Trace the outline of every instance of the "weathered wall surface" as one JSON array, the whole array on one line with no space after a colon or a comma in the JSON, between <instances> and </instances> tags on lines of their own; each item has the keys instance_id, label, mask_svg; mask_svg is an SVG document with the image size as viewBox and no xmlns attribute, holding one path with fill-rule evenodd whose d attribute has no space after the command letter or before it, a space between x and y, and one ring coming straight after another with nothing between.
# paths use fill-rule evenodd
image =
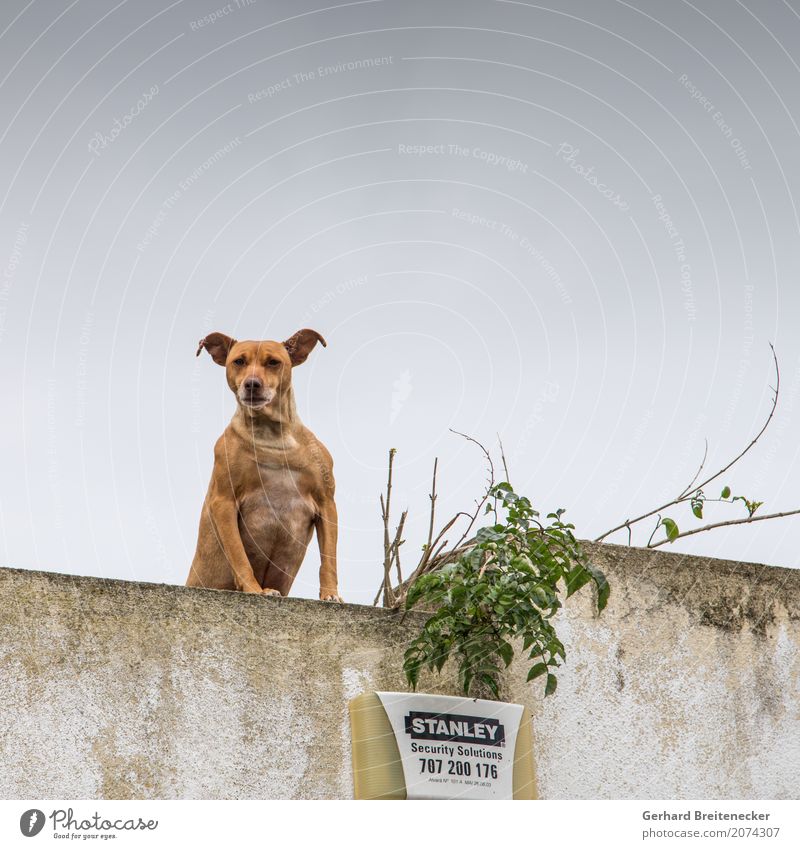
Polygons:
<instances>
[{"instance_id":1,"label":"weathered wall surface","mask_svg":"<svg viewBox=\"0 0 800 849\"><path fill-rule=\"evenodd\" d=\"M403 690L401 654L419 619L367 608L3 569L0 581L0 798L349 798L352 792L347 700L365 689ZM527 703L533 712L540 792L547 798L797 798L800 769L800 571L607 546L594 547L595 558L612 581L611 602L600 619L593 614L589 590L570 600L559 627L569 655L555 696L543 700L541 688L524 685L524 668L511 668L506 697ZM456 693L451 678L425 680L425 691Z\"/></svg>"}]
</instances>

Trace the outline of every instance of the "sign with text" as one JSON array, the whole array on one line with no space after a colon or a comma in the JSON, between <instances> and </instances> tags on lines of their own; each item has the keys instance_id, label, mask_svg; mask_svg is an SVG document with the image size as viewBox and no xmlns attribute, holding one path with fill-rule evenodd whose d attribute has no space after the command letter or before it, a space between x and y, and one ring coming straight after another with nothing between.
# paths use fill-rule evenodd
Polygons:
<instances>
[{"instance_id":1,"label":"sign with text","mask_svg":"<svg viewBox=\"0 0 800 849\"><path fill-rule=\"evenodd\" d=\"M361 799L535 799L537 795L532 749L532 731L529 711L521 705L461 697L400 692L366 692L351 700L349 706L351 720L354 788L355 797Z\"/></svg>"}]
</instances>

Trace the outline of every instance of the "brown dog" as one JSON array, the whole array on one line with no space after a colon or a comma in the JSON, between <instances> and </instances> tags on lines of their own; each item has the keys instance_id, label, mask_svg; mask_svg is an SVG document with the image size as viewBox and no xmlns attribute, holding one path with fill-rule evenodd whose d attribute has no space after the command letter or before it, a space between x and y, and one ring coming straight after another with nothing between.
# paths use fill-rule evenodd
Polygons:
<instances>
[{"instance_id":1,"label":"brown dog","mask_svg":"<svg viewBox=\"0 0 800 849\"><path fill-rule=\"evenodd\" d=\"M320 575L320 599L339 602L336 559L337 525L332 458L328 451L298 419L291 380L293 367L303 363L317 342L327 343L315 330L302 329L283 343L272 341L237 341L217 331L200 340L197 355L205 348L217 364L225 366L228 385L237 397L237 411L215 446L212 476L202 511L196 552L186 585L273 595L288 595L316 527L321 558Z\"/></svg>"}]
</instances>

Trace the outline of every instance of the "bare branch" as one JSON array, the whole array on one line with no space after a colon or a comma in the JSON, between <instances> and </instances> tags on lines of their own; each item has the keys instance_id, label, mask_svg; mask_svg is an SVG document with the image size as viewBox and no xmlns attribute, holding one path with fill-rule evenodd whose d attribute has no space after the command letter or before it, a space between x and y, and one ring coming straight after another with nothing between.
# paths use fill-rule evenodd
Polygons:
<instances>
[{"instance_id":1,"label":"bare branch","mask_svg":"<svg viewBox=\"0 0 800 849\"><path fill-rule=\"evenodd\" d=\"M432 479L431 492L429 496L431 504L430 505L430 517L426 551L429 551L432 543L433 533L435 521L435 503L437 498L436 489L436 484L438 464L438 457L436 457L434 463Z\"/></svg>"},{"instance_id":2,"label":"bare branch","mask_svg":"<svg viewBox=\"0 0 800 849\"><path fill-rule=\"evenodd\" d=\"M390 538L389 528L393 465L396 449L390 448L388 458L388 471L386 495L385 501L382 493L380 497L381 513L384 530L384 573L382 589L384 598L384 606L388 606L392 595L391 585L392 547L392 542ZM377 604L377 600L372 604Z\"/></svg>"},{"instance_id":3,"label":"bare branch","mask_svg":"<svg viewBox=\"0 0 800 849\"><path fill-rule=\"evenodd\" d=\"M447 521L435 536L435 507L438 496L436 489L438 469L438 457L434 463L430 498L430 514L427 540L417 565L406 580L402 580L399 562L399 547L403 544L402 533L408 511L403 513L393 541L389 536L389 515L394 449L390 450L386 500L381 496L381 507L384 526L384 581L373 603L377 604L382 592L385 607L396 607L402 604L410 587L419 576L440 567L473 546L474 540L465 543L482 509L489 498L495 483L495 468L490 452L475 438L451 429L456 434L479 447L487 461L488 480L484 496L476 501L476 506L473 512L460 511ZM447 550L448 541L444 536L462 516L469 520L466 528L452 549ZM391 570L393 564L397 564L398 586L392 588L390 580ZM500 445L505 473L508 477L508 470L501 441Z\"/></svg>"},{"instance_id":4,"label":"bare branch","mask_svg":"<svg viewBox=\"0 0 800 849\"><path fill-rule=\"evenodd\" d=\"M431 557L427 571L433 571L451 561L472 548L476 540L472 538L461 545L455 547L443 554L444 543Z\"/></svg>"},{"instance_id":5,"label":"bare branch","mask_svg":"<svg viewBox=\"0 0 800 849\"><path fill-rule=\"evenodd\" d=\"M490 475L490 485L494 484L495 477L494 466L491 456L489 452L484 445L474 438L451 428L449 430L453 433L462 437L478 446L483 453L488 463Z\"/></svg>"},{"instance_id":6,"label":"bare branch","mask_svg":"<svg viewBox=\"0 0 800 849\"><path fill-rule=\"evenodd\" d=\"M705 444L704 453L699 467L697 471L687 487L682 492L678 498L681 499L694 489L693 485L699 476L706 462L708 451L708 439L704 440Z\"/></svg>"},{"instance_id":7,"label":"bare branch","mask_svg":"<svg viewBox=\"0 0 800 849\"><path fill-rule=\"evenodd\" d=\"M466 529L454 547L454 550L459 548L467 537L471 530L481 510L489 498L491 490L495 482L495 475L494 464L490 454L486 448L477 440L467 435L451 429L450 430L454 433L463 437L469 441L477 445L483 453L488 463L489 478L486 490L483 496L477 503L475 511L470 515L470 521Z\"/></svg>"},{"instance_id":8,"label":"bare branch","mask_svg":"<svg viewBox=\"0 0 800 849\"><path fill-rule=\"evenodd\" d=\"M774 416L779 398L780 384L780 371L777 357L773 344L769 343L772 353L774 362L776 377L776 385L773 391L774 395L771 410L761 429L745 448L729 463L713 475L706 479L695 488L697 489L704 488L712 481L719 477L727 471L745 455L756 444L767 428Z\"/></svg>"},{"instance_id":9,"label":"bare branch","mask_svg":"<svg viewBox=\"0 0 800 849\"><path fill-rule=\"evenodd\" d=\"M707 478L702 483L695 485L696 477L690 486L696 490L703 488L722 475L746 455L757 442L766 430L774 416L779 398L780 384L780 373L778 361L774 346L770 342L770 348L772 352L776 376L776 384L771 409L761 428L755 436L738 455L714 474ZM596 537L594 541L599 542L608 536L621 529L637 523L642 520L661 512L685 500L687 492L685 489L680 495L668 502L633 519L628 520Z\"/></svg>"},{"instance_id":10,"label":"bare branch","mask_svg":"<svg viewBox=\"0 0 800 849\"><path fill-rule=\"evenodd\" d=\"M500 436L498 432L497 437L500 449L502 462L505 474L505 480L510 483L510 478L502 441Z\"/></svg>"},{"instance_id":11,"label":"bare branch","mask_svg":"<svg viewBox=\"0 0 800 849\"><path fill-rule=\"evenodd\" d=\"M655 526L653 529L646 545L647 548L651 547L650 543L651 543L656 532L661 525L661 516L659 515Z\"/></svg>"},{"instance_id":12,"label":"bare branch","mask_svg":"<svg viewBox=\"0 0 800 849\"><path fill-rule=\"evenodd\" d=\"M800 508L795 510L770 514L754 515L737 519L712 523L702 527L683 532L677 535L671 542L681 538L709 530L719 527L741 524L747 524L752 522L785 517L800 514ZM671 540L665 539L658 542L652 545L648 544L647 548L656 548Z\"/></svg>"},{"instance_id":13,"label":"bare branch","mask_svg":"<svg viewBox=\"0 0 800 849\"><path fill-rule=\"evenodd\" d=\"M392 556L396 567L398 586L402 584L402 576L400 560L400 554L399 550L404 541L402 538L402 534L408 513L408 510L404 510L401 516L392 545Z\"/></svg>"},{"instance_id":14,"label":"bare branch","mask_svg":"<svg viewBox=\"0 0 800 849\"><path fill-rule=\"evenodd\" d=\"M417 566L408 579L407 583L409 584L418 576L429 570L427 567L432 558L432 554L440 542L443 536L462 515L469 515L460 512L450 519L443 527L429 546L424 550Z\"/></svg>"}]
</instances>

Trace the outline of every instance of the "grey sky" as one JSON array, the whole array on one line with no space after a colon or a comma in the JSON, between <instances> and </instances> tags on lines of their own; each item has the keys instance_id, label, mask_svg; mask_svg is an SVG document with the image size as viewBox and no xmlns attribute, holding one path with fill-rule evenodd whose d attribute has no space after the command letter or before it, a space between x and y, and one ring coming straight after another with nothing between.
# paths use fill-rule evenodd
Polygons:
<instances>
[{"instance_id":1,"label":"grey sky","mask_svg":"<svg viewBox=\"0 0 800 849\"><path fill-rule=\"evenodd\" d=\"M769 410L773 341L782 365L782 405L759 449L707 494L726 484L775 511L798 507L799 267L798 237L800 4L792 2L491 2L381 0L326 5L312 2L76 2L4 2L0 14L0 162L0 382L4 404L4 462L0 494L0 558L5 565L182 584L191 559L215 441L235 408L221 369L194 355L198 338L213 329L243 338L283 339L303 325L315 328L329 340L294 375L299 413L334 455L338 485L341 589L347 601L372 601L382 554L378 494L384 486L387 450L397 447L395 505L410 508L406 561L424 540L431 466L440 457L440 516L465 508L479 494L485 474L477 451L447 430L454 427L492 445L503 435L514 485L547 510L565 506L580 535L588 538L678 492L691 479L708 436L710 470L745 446ZM677 550L798 567L800 518L698 535L675 545ZM315 596L318 559L314 545L295 585L295 594ZM707 510L712 520L742 515L737 508ZM685 510L670 514L684 527L696 522Z\"/></svg>"}]
</instances>

